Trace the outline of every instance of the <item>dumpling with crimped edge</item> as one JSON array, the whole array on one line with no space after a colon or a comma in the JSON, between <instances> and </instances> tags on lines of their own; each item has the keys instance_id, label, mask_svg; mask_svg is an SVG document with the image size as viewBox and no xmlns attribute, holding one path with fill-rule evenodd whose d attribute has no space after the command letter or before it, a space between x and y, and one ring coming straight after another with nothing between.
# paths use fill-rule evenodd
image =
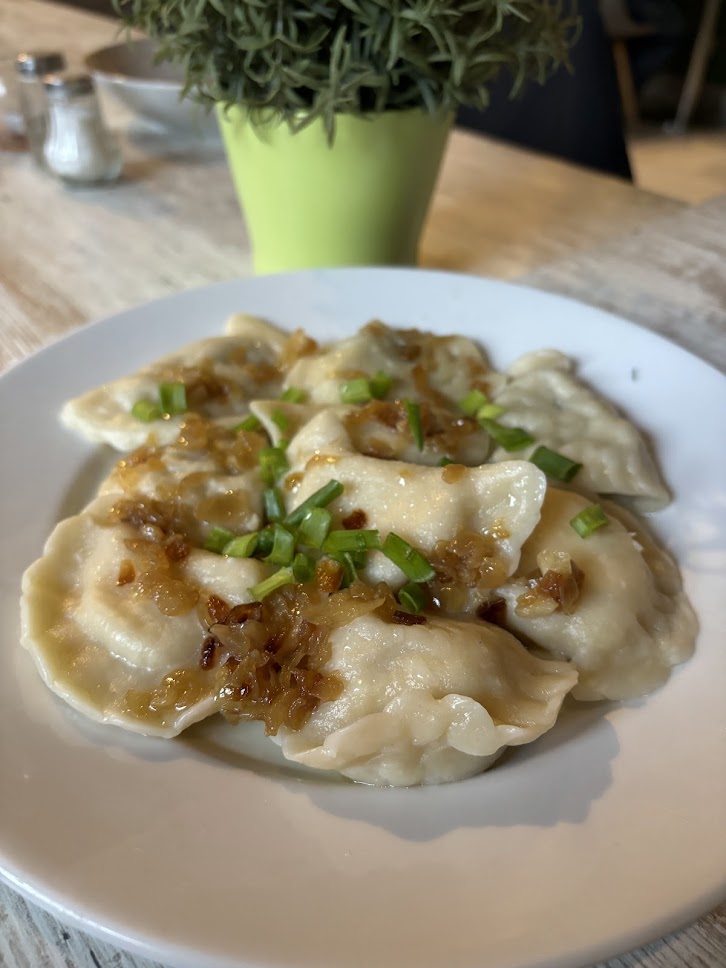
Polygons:
<instances>
[{"instance_id":1,"label":"dumpling with crimped edge","mask_svg":"<svg viewBox=\"0 0 726 968\"><path fill-rule=\"evenodd\" d=\"M236 417L212 421L190 413L181 425L177 439L165 445L147 443L119 460L99 488L99 495L116 495L133 501L162 502L167 508L171 507L186 520L185 533L201 544L210 527L221 527L238 534L255 530L262 524L262 481L258 459L260 450L268 445L264 433L235 430Z\"/></svg>"},{"instance_id":2,"label":"dumpling with crimped edge","mask_svg":"<svg viewBox=\"0 0 726 968\"><path fill-rule=\"evenodd\" d=\"M388 623L372 612L330 633L331 658L325 668L344 683L339 698L320 705L302 728L294 732L283 727L276 738L287 758L320 770L335 770L356 781L378 785L401 786L450 782L479 773L489 767L506 747L531 743L553 726L564 698L576 682L577 674L570 664L540 659L531 654L509 633L491 624L427 615L424 624L410 625Z\"/></svg>"},{"instance_id":3,"label":"dumpling with crimped edge","mask_svg":"<svg viewBox=\"0 0 726 968\"><path fill-rule=\"evenodd\" d=\"M491 447L490 437L473 419L445 408L425 404L421 405L423 446L420 450L411 432L405 404L400 401L382 401L374 400L362 406L341 405L326 407L320 404L306 403L297 404L281 401L252 401L249 409L259 420L275 446L290 440L321 410L326 409L341 421L348 435L353 451L386 460L393 459L430 466L440 466L442 459L470 466L478 466L485 462Z\"/></svg>"},{"instance_id":4,"label":"dumpling with crimped edge","mask_svg":"<svg viewBox=\"0 0 726 968\"><path fill-rule=\"evenodd\" d=\"M380 371L387 373L393 381L387 399L409 398L446 406L456 405L473 386L488 387L487 380L491 373L484 354L474 342L462 336L441 336L417 330L394 329L378 321L368 324L353 336L324 347L318 352L304 357L291 367L285 378L285 386L304 389L312 402L334 405L341 402L340 385L355 377L372 377Z\"/></svg>"},{"instance_id":5,"label":"dumpling with crimped edge","mask_svg":"<svg viewBox=\"0 0 726 968\"><path fill-rule=\"evenodd\" d=\"M573 697L585 700L637 698L657 688L668 679L671 668L693 654L697 627L694 612L684 592L676 564L643 530L631 515L612 504L604 504L610 522L583 539L568 523L590 503L574 492L548 488L539 523L523 547L518 576L540 576L542 563L554 554L574 562L582 573L579 596L567 611L550 600L539 603L527 577L516 577L496 591L506 600L506 628L557 658L569 658L580 673Z\"/></svg>"},{"instance_id":6,"label":"dumpling with crimped edge","mask_svg":"<svg viewBox=\"0 0 726 968\"><path fill-rule=\"evenodd\" d=\"M187 414L180 414L147 422L137 419L131 412L134 405L142 400L158 403L160 383L185 383L188 411L212 418L235 415L241 419L248 411L248 403L251 399L278 396L282 380L279 353L286 337L280 330L253 317L245 317L246 323L235 328L236 335L212 337L194 343L145 367L136 374L107 383L66 403L61 412L61 422L91 441L109 444L116 449L124 451L141 446L151 434L159 444L175 440Z\"/></svg>"},{"instance_id":7,"label":"dumpling with crimped edge","mask_svg":"<svg viewBox=\"0 0 726 968\"><path fill-rule=\"evenodd\" d=\"M605 494L621 495L636 500L648 510L666 506L670 497L641 434L631 422L619 415L609 403L578 380L572 373L572 360L557 351L550 350L526 354L509 368L506 382L493 392L494 401L506 410L499 420L503 425L521 427L530 433L536 443L527 449L517 452L517 456L528 456L539 445L544 445L583 465L571 484L575 489ZM513 454L500 447L493 452L491 460L509 460Z\"/></svg>"},{"instance_id":8,"label":"dumpling with crimped edge","mask_svg":"<svg viewBox=\"0 0 726 968\"><path fill-rule=\"evenodd\" d=\"M200 607L213 594L231 605L251 601L247 589L268 575L272 569L258 560L228 558L195 548L181 550L178 542L169 548L141 537L139 530L124 522L108 523L114 499L101 497L83 513L59 523L49 538L42 557L25 571L21 604L21 643L30 651L46 684L69 704L92 719L149 735L170 737L218 710L214 678L199 667L207 632Z\"/></svg>"},{"instance_id":9,"label":"dumpling with crimped edge","mask_svg":"<svg viewBox=\"0 0 726 968\"><path fill-rule=\"evenodd\" d=\"M428 555L465 533L474 533L490 541L490 553L482 566L482 583L491 588L516 570L522 545L537 524L546 487L546 478L533 464L522 460L471 468L460 465L425 467L394 460L384 461L355 453L346 427L331 410L318 413L293 439L288 450L295 489L285 497L290 511L333 478L343 484L343 492L330 506L336 527L354 512L364 523L359 526L378 530L383 538L392 531ZM368 581L383 580L398 588L405 580L401 571L380 552L371 552L364 572Z\"/></svg>"}]
</instances>

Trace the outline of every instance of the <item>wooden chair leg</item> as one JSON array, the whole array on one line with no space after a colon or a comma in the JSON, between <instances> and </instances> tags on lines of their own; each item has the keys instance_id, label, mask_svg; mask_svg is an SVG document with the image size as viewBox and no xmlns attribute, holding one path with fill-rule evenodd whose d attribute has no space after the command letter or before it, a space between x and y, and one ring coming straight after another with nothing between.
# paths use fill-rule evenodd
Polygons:
<instances>
[{"instance_id":1,"label":"wooden chair leg","mask_svg":"<svg viewBox=\"0 0 726 968\"><path fill-rule=\"evenodd\" d=\"M675 133L685 133L701 92L715 37L715 32L722 0L706 0L693 48L675 117L669 129Z\"/></svg>"}]
</instances>

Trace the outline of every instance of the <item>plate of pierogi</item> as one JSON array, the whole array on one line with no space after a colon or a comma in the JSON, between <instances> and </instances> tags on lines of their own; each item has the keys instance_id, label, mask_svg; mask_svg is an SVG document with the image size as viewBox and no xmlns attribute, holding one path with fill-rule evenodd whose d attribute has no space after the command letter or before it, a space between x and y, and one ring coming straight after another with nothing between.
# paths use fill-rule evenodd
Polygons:
<instances>
[{"instance_id":1,"label":"plate of pierogi","mask_svg":"<svg viewBox=\"0 0 726 968\"><path fill-rule=\"evenodd\" d=\"M691 921L723 897L726 865L722 825L726 794L726 596L726 453L721 446L726 380L709 365L647 330L590 307L542 292L472 277L404 269L319 270L235 281L168 297L95 323L44 349L0 378L3 560L0 701L0 877L58 917L122 947L180 968L409 968L577 968L622 952Z\"/></svg>"}]
</instances>

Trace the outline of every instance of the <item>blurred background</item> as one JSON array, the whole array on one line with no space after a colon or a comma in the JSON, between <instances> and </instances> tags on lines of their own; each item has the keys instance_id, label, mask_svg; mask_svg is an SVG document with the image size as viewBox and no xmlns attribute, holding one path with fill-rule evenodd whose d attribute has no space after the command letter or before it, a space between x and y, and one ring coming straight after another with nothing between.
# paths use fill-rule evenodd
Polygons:
<instances>
[{"instance_id":1,"label":"blurred background","mask_svg":"<svg viewBox=\"0 0 726 968\"><path fill-rule=\"evenodd\" d=\"M462 111L458 122L464 126L619 177L632 179L639 187L695 204L726 192L726 4L720 0L579 0L583 24L581 36L572 53L573 73L562 70L542 88L532 84L521 98L511 101L507 78L492 91L492 103L486 112ZM113 17L112 0L53 0Z\"/></svg>"}]
</instances>

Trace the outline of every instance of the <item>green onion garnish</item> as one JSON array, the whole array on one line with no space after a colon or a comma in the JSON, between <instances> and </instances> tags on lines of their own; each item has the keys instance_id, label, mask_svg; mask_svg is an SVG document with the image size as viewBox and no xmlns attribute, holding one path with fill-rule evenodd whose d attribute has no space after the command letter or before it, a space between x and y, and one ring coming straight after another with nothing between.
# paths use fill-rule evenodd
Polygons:
<instances>
[{"instance_id":1,"label":"green onion garnish","mask_svg":"<svg viewBox=\"0 0 726 968\"><path fill-rule=\"evenodd\" d=\"M233 427L234 432L238 432L245 431L250 432L260 430L262 425L258 418L252 414L251 414L241 422Z\"/></svg>"},{"instance_id":2,"label":"green onion garnish","mask_svg":"<svg viewBox=\"0 0 726 968\"><path fill-rule=\"evenodd\" d=\"M211 528L204 545L205 550L211 551L220 554L224 553L224 549L235 537L234 533L225 528L215 526Z\"/></svg>"},{"instance_id":3,"label":"green onion garnish","mask_svg":"<svg viewBox=\"0 0 726 968\"><path fill-rule=\"evenodd\" d=\"M307 394L305 390L297 387L291 386L282 393L279 398L282 401L294 403L303 403L307 398Z\"/></svg>"},{"instance_id":4,"label":"green onion garnish","mask_svg":"<svg viewBox=\"0 0 726 968\"><path fill-rule=\"evenodd\" d=\"M271 419L283 434L289 429L289 419L283 412L279 410L272 411Z\"/></svg>"},{"instance_id":5,"label":"green onion garnish","mask_svg":"<svg viewBox=\"0 0 726 968\"><path fill-rule=\"evenodd\" d=\"M411 582L424 582L434 578L436 573L434 569L424 556L406 541L391 531L386 538L382 548L383 554L402 571Z\"/></svg>"},{"instance_id":6,"label":"green onion garnish","mask_svg":"<svg viewBox=\"0 0 726 968\"><path fill-rule=\"evenodd\" d=\"M294 558L292 568L295 581L300 583L304 583L309 581L314 577L316 566L315 560L310 556L299 551Z\"/></svg>"},{"instance_id":7,"label":"green onion garnish","mask_svg":"<svg viewBox=\"0 0 726 968\"><path fill-rule=\"evenodd\" d=\"M234 538L226 544L222 550L223 554L231 557L246 558L252 557L257 548L259 540L259 532L252 532L252 533Z\"/></svg>"},{"instance_id":8,"label":"green onion garnish","mask_svg":"<svg viewBox=\"0 0 726 968\"><path fill-rule=\"evenodd\" d=\"M148 400L143 399L138 401L132 406L131 413L133 417L142 422L146 423L154 421L159 419L163 416L163 412L160 406Z\"/></svg>"},{"instance_id":9,"label":"green onion garnish","mask_svg":"<svg viewBox=\"0 0 726 968\"><path fill-rule=\"evenodd\" d=\"M448 457L444 456L439 459L438 466L443 467L452 464L456 462Z\"/></svg>"},{"instance_id":10,"label":"green onion garnish","mask_svg":"<svg viewBox=\"0 0 726 968\"><path fill-rule=\"evenodd\" d=\"M161 406L164 413L172 416L185 413L187 410L186 388L183 382L171 382L167 383L161 383L158 388Z\"/></svg>"},{"instance_id":11,"label":"green onion garnish","mask_svg":"<svg viewBox=\"0 0 726 968\"><path fill-rule=\"evenodd\" d=\"M344 578L343 585L348 586L357 580L358 576L356 567L356 563L353 555L347 552L342 552L334 556L336 561L338 561L343 567Z\"/></svg>"},{"instance_id":12,"label":"green onion garnish","mask_svg":"<svg viewBox=\"0 0 726 968\"><path fill-rule=\"evenodd\" d=\"M580 512L569 522L572 527L582 538L586 538L595 531L609 523L609 520L599 504L592 504Z\"/></svg>"},{"instance_id":13,"label":"green onion garnish","mask_svg":"<svg viewBox=\"0 0 726 968\"><path fill-rule=\"evenodd\" d=\"M285 510L281 494L277 488L273 487L264 490L263 495L263 501L266 518L270 522L280 521L284 516Z\"/></svg>"},{"instance_id":14,"label":"green onion garnish","mask_svg":"<svg viewBox=\"0 0 726 968\"><path fill-rule=\"evenodd\" d=\"M403 586L398 593L398 600L408 611L417 614L426 606L426 594L423 588L416 583L410 582Z\"/></svg>"},{"instance_id":15,"label":"green onion garnish","mask_svg":"<svg viewBox=\"0 0 726 968\"><path fill-rule=\"evenodd\" d=\"M459 401L459 407L465 415L473 417L482 407L489 403L488 399L484 393L477 389L471 389L463 399Z\"/></svg>"},{"instance_id":16,"label":"green onion garnish","mask_svg":"<svg viewBox=\"0 0 726 968\"><path fill-rule=\"evenodd\" d=\"M257 557L265 557L270 554L273 546L274 534L272 525L268 525L259 532L256 553Z\"/></svg>"},{"instance_id":17,"label":"green onion garnish","mask_svg":"<svg viewBox=\"0 0 726 968\"><path fill-rule=\"evenodd\" d=\"M263 449L259 452L258 459L261 470L263 481L269 485L274 485L279 477L289 469L289 465L284 450L279 447L268 447Z\"/></svg>"},{"instance_id":18,"label":"green onion garnish","mask_svg":"<svg viewBox=\"0 0 726 968\"><path fill-rule=\"evenodd\" d=\"M301 523L309 511L314 508L323 508L329 504L343 492L343 485L336 480L332 480L316 491L286 516L284 524L295 527Z\"/></svg>"},{"instance_id":19,"label":"green onion garnish","mask_svg":"<svg viewBox=\"0 0 726 968\"><path fill-rule=\"evenodd\" d=\"M421 417L420 405L407 399L405 405L410 429L415 443L418 450L422 451L424 447L424 438Z\"/></svg>"},{"instance_id":20,"label":"green onion garnish","mask_svg":"<svg viewBox=\"0 0 726 968\"><path fill-rule=\"evenodd\" d=\"M486 402L476 413L476 419L481 420L488 419L495 420L505 412L505 408L497 404Z\"/></svg>"},{"instance_id":21,"label":"green onion garnish","mask_svg":"<svg viewBox=\"0 0 726 968\"><path fill-rule=\"evenodd\" d=\"M376 399L383 399L390 391L393 384L393 380L391 376L383 371L378 371L369 381L369 388L372 397Z\"/></svg>"},{"instance_id":22,"label":"green onion garnish","mask_svg":"<svg viewBox=\"0 0 726 968\"><path fill-rule=\"evenodd\" d=\"M273 526L272 532L273 534L273 541L272 548L265 560L273 564L288 565L292 563L295 550L295 538L293 534L276 522Z\"/></svg>"},{"instance_id":23,"label":"green onion garnish","mask_svg":"<svg viewBox=\"0 0 726 968\"><path fill-rule=\"evenodd\" d=\"M332 520L332 515L323 507L313 507L306 515L298 527L298 538L300 543L313 548L322 548L328 534Z\"/></svg>"},{"instance_id":24,"label":"green onion garnish","mask_svg":"<svg viewBox=\"0 0 726 968\"><path fill-rule=\"evenodd\" d=\"M330 532L321 549L326 553L332 555L354 552L364 552L368 550L380 550L381 544L379 531L370 529L361 529L357 530L334 530Z\"/></svg>"},{"instance_id":25,"label":"green onion garnish","mask_svg":"<svg viewBox=\"0 0 726 968\"><path fill-rule=\"evenodd\" d=\"M357 569L361 569L365 567L367 562L367 551L357 551L353 552L345 552L345 554L349 556L352 563Z\"/></svg>"},{"instance_id":26,"label":"green onion garnish","mask_svg":"<svg viewBox=\"0 0 726 968\"><path fill-rule=\"evenodd\" d=\"M248 590L254 601L261 601L270 594L284 585L294 581L292 570L289 568L281 568L275 573L254 586L250 587Z\"/></svg>"},{"instance_id":27,"label":"green onion garnish","mask_svg":"<svg viewBox=\"0 0 726 968\"><path fill-rule=\"evenodd\" d=\"M339 389L341 401L348 404L360 404L369 402L372 396L370 384L368 380L364 378L354 378L341 384Z\"/></svg>"},{"instance_id":28,"label":"green onion garnish","mask_svg":"<svg viewBox=\"0 0 726 968\"><path fill-rule=\"evenodd\" d=\"M483 429L487 431L492 438L496 443L507 451L518 451L534 443L534 439L524 428L514 427L515 428L505 426L493 420L484 418L479 421Z\"/></svg>"},{"instance_id":29,"label":"green onion garnish","mask_svg":"<svg viewBox=\"0 0 726 968\"><path fill-rule=\"evenodd\" d=\"M539 446L530 457L530 461L551 478L564 482L569 482L578 472L582 468L582 464L574 461L544 446Z\"/></svg>"}]
</instances>

